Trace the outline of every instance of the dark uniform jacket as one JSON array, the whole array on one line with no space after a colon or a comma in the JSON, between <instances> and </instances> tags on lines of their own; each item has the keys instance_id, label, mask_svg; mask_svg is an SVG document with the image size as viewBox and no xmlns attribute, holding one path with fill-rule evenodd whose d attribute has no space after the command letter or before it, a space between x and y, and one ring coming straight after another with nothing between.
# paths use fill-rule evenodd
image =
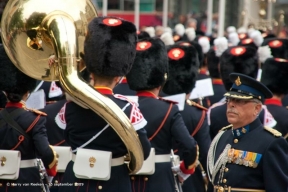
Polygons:
<instances>
[{"instance_id":1,"label":"dark uniform jacket","mask_svg":"<svg viewBox=\"0 0 288 192\"><path fill-rule=\"evenodd\" d=\"M52 104L46 105L44 109L40 110L47 114L46 120L47 134L49 143L53 146L68 146L68 145L64 138L64 130L57 125L56 120L55 120L58 113L65 103L67 102L66 99L64 99L57 101L58 102ZM58 172L56 176L54 176L52 183L61 183L63 178L64 173L62 173ZM59 186L54 185L50 188L50 192L54 192L58 191Z\"/></svg>"},{"instance_id":2,"label":"dark uniform jacket","mask_svg":"<svg viewBox=\"0 0 288 192\"><path fill-rule=\"evenodd\" d=\"M0 114L0 121L2 126L0 128L0 150L10 150L14 148L21 152L21 160L31 160L36 158L36 156L41 158L46 168L56 163L56 158L53 151L49 146L48 140L47 138L45 124L46 120L45 117L30 111L23 110L18 116L13 118L19 125L19 126L25 130L30 138L26 138L17 146L19 142L20 133L2 120L2 116ZM0 188L0 192L24 192L22 191L41 192L41 186L32 186L31 182L35 184L35 185L40 184L40 176L38 167L34 166L36 167L20 168L19 176L17 180L0 180L0 184L3 184ZM11 113L15 110L24 106L20 103L7 103L5 110L9 113ZM28 132L27 130L38 116L39 119L36 124ZM8 183L16 183L17 186L10 187L6 185ZM28 184L28 186L23 186L24 183Z\"/></svg>"},{"instance_id":3,"label":"dark uniform jacket","mask_svg":"<svg viewBox=\"0 0 288 192\"><path fill-rule=\"evenodd\" d=\"M210 134L212 140L218 133L220 129L230 124L227 119L226 113L227 107L227 103L223 101L224 102L219 102L215 104L209 108L207 113L208 123L210 127ZM259 116L260 121L265 125L274 127L275 123L276 123L273 117L269 111L267 110L266 106L263 105L260 113Z\"/></svg>"},{"instance_id":4,"label":"dark uniform jacket","mask_svg":"<svg viewBox=\"0 0 288 192\"><path fill-rule=\"evenodd\" d=\"M117 94L125 95L130 96L134 96L136 95L136 91L134 91L130 89L126 79L125 76L123 79L113 90L114 93Z\"/></svg>"},{"instance_id":5,"label":"dark uniform jacket","mask_svg":"<svg viewBox=\"0 0 288 192\"><path fill-rule=\"evenodd\" d=\"M282 98L282 102L283 106L287 108L288 106L288 95L285 95L283 99Z\"/></svg>"},{"instance_id":6,"label":"dark uniform jacket","mask_svg":"<svg viewBox=\"0 0 288 192\"><path fill-rule=\"evenodd\" d=\"M264 128L258 117L252 123L242 128L231 130L232 126L229 126L225 129L223 134L216 145L216 152L214 158L214 162L212 158L214 149L210 151L215 141L213 140L208 155L208 164L216 162L228 143L232 148L223 154L228 156L228 161L217 173L213 185L217 186L237 188L260 189L264 190L267 192L288 192L288 145L278 131L271 128Z\"/></svg>"},{"instance_id":7,"label":"dark uniform jacket","mask_svg":"<svg viewBox=\"0 0 288 192\"><path fill-rule=\"evenodd\" d=\"M282 133L282 136L287 137L288 135L288 109L282 106L282 104L280 100L274 99L267 99L265 102L265 104L270 112L277 122L276 126L275 127L278 131Z\"/></svg>"},{"instance_id":8,"label":"dark uniform jacket","mask_svg":"<svg viewBox=\"0 0 288 192\"><path fill-rule=\"evenodd\" d=\"M64 132L66 141L72 148L74 150L82 145L93 137L107 125L107 122L99 116L93 110L83 108L73 102L69 102L65 104L65 109L61 109L62 113L64 113L66 124L66 128ZM63 183L81 183L81 186L60 187L60 191L65 192L80 191L78 192L89 191L94 192L100 190L104 192L127 192L131 191L131 186L128 167L124 164L119 166L113 166L111 169L111 175L109 180L105 181L80 179L76 178L73 169L74 162L70 161L64 174ZM113 128L110 127L104 131L94 140L83 148L107 151L112 151L112 158L116 158L121 157L127 154L127 150L124 144ZM148 158L150 151L150 144L146 134L146 130L142 128L146 122L144 118L139 119L131 122L134 126L136 130L143 148L144 158ZM95 88L101 93L108 97L122 109L129 102L122 96L113 95L112 90L108 88ZM135 111L140 114L138 109L134 104L130 104L124 111L124 112L131 120ZM137 123L139 126L135 126Z\"/></svg>"},{"instance_id":9,"label":"dark uniform jacket","mask_svg":"<svg viewBox=\"0 0 288 192\"><path fill-rule=\"evenodd\" d=\"M224 94L227 92L225 88L221 79L212 79L212 83L214 94L213 96L209 96L210 104L210 106L209 107L218 102L222 99Z\"/></svg>"},{"instance_id":10,"label":"dark uniform jacket","mask_svg":"<svg viewBox=\"0 0 288 192\"><path fill-rule=\"evenodd\" d=\"M191 136L193 134L196 128L200 125L199 129L193 137L196 140L199 147L199 160L205 172L207 172L206 168L207 160L207 155L211 141L209 131L209 127L207 121L206 112L205 108L194 103L190 102L188 103L190 104L185 104L184 110L180 112L182 116L186 126ZM195 169L195 173L190 176L184 183L182 186L183 192L204 192L206 191L205 186L205 182L202 175L202 171L200 165ZM183 158L181 154L181 159Z\"/></svg>"},{"instance_id":11,"label":"dark uniform jacket","mask_svg":"<svg viewBox=\"0 0 288 192\"><path fill-rule=\"evenodd\" d=\"M195 161L196 155L196 142L189 134L177 106L168 101L160 100L151 92L144 91L136 93L139 97L138 101L139 103L139 108L144 116L148 123L146 127L147 135L151 143L151 147L155 148L155 155L161 155L170 154L172 147L172 139L174 138L179 144L179 150L183 155L183 159L186 169ZM171 162L162 162L160 163L155 163L155 173L152 175L143 175L131 176L132 184L132 192L155 192L160 191L171 192L175 192L174 179L173 174L171 170ZM172 105L172 107L163 126L151 141L151 138L156 132L160 126L164 119L169 109L170 105Z\"/></svg>"}]
</instances>

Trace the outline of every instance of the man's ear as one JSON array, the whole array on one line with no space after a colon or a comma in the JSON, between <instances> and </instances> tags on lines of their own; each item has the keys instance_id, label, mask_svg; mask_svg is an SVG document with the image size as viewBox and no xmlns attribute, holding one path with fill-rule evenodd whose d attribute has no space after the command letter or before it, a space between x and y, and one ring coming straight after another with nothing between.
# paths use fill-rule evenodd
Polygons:
<instances>
[{"instance_id":1,"label":"man's ear","mask_svg":"<svg viewBox=\"0 0 288 192\"><path fill-rule=\"evenodd\" d=\"M257 113L257 115L259 115L262 109L262 104L258 104L258 102L255 106L255 109Z\"/></svg>"}]
</instances>

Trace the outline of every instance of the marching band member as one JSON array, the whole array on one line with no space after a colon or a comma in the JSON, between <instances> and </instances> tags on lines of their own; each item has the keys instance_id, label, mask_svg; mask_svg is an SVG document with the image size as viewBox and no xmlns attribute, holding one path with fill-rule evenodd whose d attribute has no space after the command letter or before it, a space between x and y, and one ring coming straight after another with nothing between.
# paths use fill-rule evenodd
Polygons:
<instances>
[{"instance_id":1,"label":"marching band member","mask_svg":"<svg viewBox=\"0 0 288 192\"><path fill-rule=\"evenodd\" d=\"M70 145L74 153L77 152L75 157L68 164L64 174L63 182L76 183L75 185L67 187L67 186L60 187L59 191L65 192L84 191L88 191L123 192L127 192L131 191L128 166L124 164L124 157L127 153L127 149L119 136L102 117L98 115L92 110L82 107L74 102L72 101L66 103L59 113L63 118L65 124L64 133L66 142ZM92 75L94 82L93 86L98 92L108 97L120 107L129 118L137 133L143 148L144 160L148 157L150 150L150 145L144 127L147 123L135 103L129 102L128 99L120 95L113 95L113 89L122 77L128 73L132 66L136 51L136 47L137 35L135 26L130 22L114 17L96 17L89 23L87 35L84 44L84 59L87 69ZM97 172L98 176L91 179L90 174L96 173L90 173L88 169L80 174L86 174L86 179L75 172L75 165L77 165L77 157L79 154L79 149L89 149L103 155L96 159L92 157L86 160L94 168L94 163L101 162L105 164L98 165L102 169ZM112 152L112 157L111 164L103 158ZM101 174L109 172L111 169L110 177L102 177ZM85 162L79 161L80 165Z\"/></svg>"},{"instance_id":2,"label":"marching band member","mask_svg":"<svg viewBox=\"0 0 288 192\"><path fill-rule=\"evenodd\" d=\"M287 76L288 70L288 60L280 58L270 58L265 61L265 62L262 69L262 73L261 82L273 93L273 97L265 100L265 104L277 122L275 129L282 133L284 137L288 138L288 122L287 115L288 117L288 112L287 108L283 107L282 104L281 100L282 100L285 94L288 94L288 80Z\"/></svg>"},{"instance_id":3,"label":"marching band member","mask_svg":"<svg viewBox=\"0 0 288 192\"><path fill-rule=\"evenodd\" d=\"M168 59L166 49L164 43L159 39L153 39L152 38L139 41L138 40L136 57L131 71L126 76L130 89L137 91L139 108L147 121L147 125L145 128L152 147L155 149L155 168L155 172L150 172L145 175L141 174L131 176L132 188L132 192L155 191L175 192L175 186L174 177L171 169L170 154L172 147L172 139L174 138L179 144L179 150L183 155L183 161L177 166L173 167L173 170L177 172L182 182L190 176L194 172L197 160L197 143L190 135L184 123L178 108L173 102L164 100L158 97L161 88L165 82L168 74Z\"/></svg>"},{"instance_id":4,"label":"marching band member","mask_svg":"<svg viewBox=\"0 0 288 192\"><path fill-rule=\"evenodd\" d=\"M49 176L55 176L57 172L57 160L55 152L49 144L46 133L45 123L46 121L44 113L26 108L25 103L30 93L36 86L36 80L27 76L17 69L12 63L5 52L4 48L0 45L0 89L5 91L8 101L5 108L0 113L0 171L0 192L19 192L24 191L39 192L43 191L40 185L40 178L39 169L37 165L36 157L40 157L42 160ZM13 175L14 173L18 173L19 168L19 175ZM13 152L20 153L15 156ZM29 186L22 186L26 183ZM33 186L34 183L37 186Z\"/></svg>"},{"instance_id":5,"label":"marching band member","mask_svg":"<svg viewBox=\"0 0 288 192\"><path fill-rule=\"evenodd\" d=\"M185 103L183 111L180 111L186 126L188 130L190 135L196 140L199 147L199 160L200 164L195 168L195 173L186 180L182 186L183 192L205 192L208 179L204 174L206 173L206 162L209 146L211 142L209 131L209 127L207 122L206 113L207 109L192 101L188 100L191 92L195 85L196 80L198 74L199 62L196 49L192 46L182 46L178 44L178 45L169 46L167 50L168 54L169 62L169 75L166 83L163 88L163 92L170 95L185 93L187 102ZM179 50L180 56L176 57L171 53L176 50ZM173 149L178 149L177 144ZM180 154L182 160L184 155Z\"/></svg>"}]
</instances>

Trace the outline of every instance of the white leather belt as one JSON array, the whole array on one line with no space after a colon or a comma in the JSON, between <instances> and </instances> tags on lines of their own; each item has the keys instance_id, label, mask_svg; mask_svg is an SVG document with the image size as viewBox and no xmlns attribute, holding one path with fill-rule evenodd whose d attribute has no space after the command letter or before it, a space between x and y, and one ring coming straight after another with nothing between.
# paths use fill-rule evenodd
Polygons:
<instances>
[{"instance_id":1,"label":"white leather belt","mask_svg":"<svg viewBox=\"0 0 288 192\"><path fill-rule=\"evenodd\" d=\"M114 157L111 161L111 166L118 166L124 164L124 156L121 157L115 158ZM74 163L76 156L75 154L72 154L72 160Z\"/></svg>"},{"instance_id":2,"label":"white leather belt","mask_svg":"<svg viewBox=\"0 0 288 192\"><path fill-rule=\"evenodd\" d=\"M35 159L31 159L29 160L21 160L20 164L20 168L24 168L35 167L37 166L37 160Z\"/></svg>"},{"instance_id":3,"label":"white leather belt","mask_svg":"<svg viewBox=\"0 0 288 192\"><path fill-rule=\"evenodd\" d=\"M170 154L167 154L163 155L155 155L155 163L171 162L169 161L171 161L170 158Z\"/></svg>"}]
</instances>

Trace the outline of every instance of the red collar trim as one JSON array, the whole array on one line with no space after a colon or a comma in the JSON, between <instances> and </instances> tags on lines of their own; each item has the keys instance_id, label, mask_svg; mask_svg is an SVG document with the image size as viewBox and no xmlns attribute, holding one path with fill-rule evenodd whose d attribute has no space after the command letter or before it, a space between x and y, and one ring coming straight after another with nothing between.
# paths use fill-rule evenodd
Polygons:
<instances>
[{"instance_id":1,"label":"red collar trim","mask_svg":"<svg viewBox=\"0 0 288 192\"><path fill-rule=\"evenodd\" d=\"M159 98L153 93L148 91L140 91L136 93L137 96L150 97L157 99Z\"/></svg>"},{"instance_id":2,"label":"red collar trim","mask_svg":"<svg viewBox=\"0 0 288 192\"><path fill-rule=\"evenodd\" d=\"M265 101L265 105L269 105L267 104L273 105L282 106L282 102L280 100L273 98L269 99L266 99Z\"/></svg>"},{"instance_id":3,"label":"red collar trim","mask_svg":"<svg viewBox=\"0 0 288 192\"><path fill-rule=\"evenodd\" d=\"M14 107L19 108L23 108L26 106L22 103L17 102L19 103L17 103L9 102L6 104L6 107Z\"/></svg>"},{"instance_id":4,"label":"red collar trim","mask_svg":"<svg viewBox=\"0 0 288 192\"><path fill-rule=\"evenodd\" d=\"M126 77L124 77L121 82L120 84L127 84L127 80Z\"/></svg>"},{"instance_id":5,"label":"red collar trim","mask_svg":"<svg viewBox=\"0 0 288 192\"><path fill-rule=\"evenodd\" d=\"M200 69L199 74L206 75L207 75L207 70L205 69Z\"/></svg>"},{"instance_id":6,"label":"red collar trim","mask_svg":"<svg viewBox=\"0 0 288 192\"><path fill-rule=\"evenodd\" d=\"M212 84L219 85L223 85L223 83L222 79L212 79Z\"/></svg>"},{"instance_id":7,"label":"red collar trim","mask_svg":"<svg viewBox=\"0 0 288 192\"><path fill-rule=\"evenodd\" d=\"M105 87L94 87L97 91L104 95L113 95L113 92L111 88Z\"/></svg>"}]
</instances>

